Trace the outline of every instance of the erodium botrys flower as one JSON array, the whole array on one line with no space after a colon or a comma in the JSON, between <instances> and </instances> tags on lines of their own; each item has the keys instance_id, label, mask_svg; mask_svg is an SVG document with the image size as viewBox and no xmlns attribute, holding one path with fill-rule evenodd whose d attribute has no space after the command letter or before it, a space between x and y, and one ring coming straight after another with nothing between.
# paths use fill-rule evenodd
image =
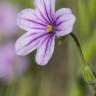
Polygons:
<instances>
[{"instance_id":1,"label":"erodium botrys flower","mask_svg":"<svg viewBox=\"0 0 96 96\"><path fill-rule=\"evenodd\" d=\"M23 56L28 54L32 52L33 50L37 49L36 58L36 60L37 64L42 65L44 65L48 63L48 62L51 58L54 51L55 42L55 38L58 37L68 35L71 31L72 33L73 26L75 22L75 16L74 16L69 8L63 8L55 12L55 0L35 0L35 10L33 9L25 9L18 14L17 18L17 22L19 26L23 29L27 31L25 34L18 39L15 46L16 48L16 53Z\"/></svg>"}]
</instances>

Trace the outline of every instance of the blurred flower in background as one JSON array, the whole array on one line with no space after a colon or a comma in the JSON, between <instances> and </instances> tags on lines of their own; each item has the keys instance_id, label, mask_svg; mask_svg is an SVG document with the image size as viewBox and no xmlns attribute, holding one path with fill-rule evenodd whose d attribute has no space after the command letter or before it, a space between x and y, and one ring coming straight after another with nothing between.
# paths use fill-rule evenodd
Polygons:
<instances>
[{"instance_id":1,"label":"blurred flower in background","mask_svg":"<svg viewBox=\"0 0 96 96\"><path fill-rule=\"evenodd\" d=\"M2 35L6 37L6 36L9 37L10 37L16 34L17 32L16 19L17 8L13 5L9 3L5 2L7 3L4 2L2 3L0 3L0 33L1 37Z\"/></svg>"},{"instance_id":2,"label":"blurred flower in background","mask_svg":"<svg viewBox=\"0 0 96 96\"><path fill-rule=\"evenodd\" d=\"M15 52L14 43L5 43L7 44L2 44L4 45L0 46L0 78L4 81L5 81L9 82L13 80L15 76L15 80L16 78L16 77L20 76L25 72L28 67L28 61L26 57L20 57L16 56Z\"/></svg>"}]
</instances>

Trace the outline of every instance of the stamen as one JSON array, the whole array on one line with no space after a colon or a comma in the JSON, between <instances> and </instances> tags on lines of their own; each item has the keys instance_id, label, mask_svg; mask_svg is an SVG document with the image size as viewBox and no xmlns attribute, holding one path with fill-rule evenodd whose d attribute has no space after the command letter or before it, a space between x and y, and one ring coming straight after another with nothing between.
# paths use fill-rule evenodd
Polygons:
<instances>
[{"instance_id":1,"label":"stamen","mask_svg":"<svg viewBox=\"0 0 96 96\"><path fill-rule=\"evenodd\" d=\"M54 30L53 26L52 25L48 25L47 28L47 32L53 32Z\"/></svg>"}]
</instances>

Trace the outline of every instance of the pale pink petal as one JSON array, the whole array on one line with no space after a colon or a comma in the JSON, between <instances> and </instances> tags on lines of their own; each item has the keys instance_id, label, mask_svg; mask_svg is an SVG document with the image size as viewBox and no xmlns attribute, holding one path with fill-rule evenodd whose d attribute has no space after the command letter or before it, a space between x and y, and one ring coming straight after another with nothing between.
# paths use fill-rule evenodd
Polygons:
<instances>
[{"instance_id":1,"label":"pale pink petal","mask_svg":"<svg viewBox=\"0 0 96 96\"><path fill-rule=\"evenodd\" d=\"M72 32L74 23L75 23L76 18L75 17L72 13L70 9L68 8L63 8L59 10L56 12L56 35L59 36L64 36Z\"/></svg>"},{"instance_id":2,"label":"pale pink petal","mask_svg":"<svg viewBox=\"0 0 96 96\"><path fill-rule=\"evenodd\" d=\"M22 56L26 55L30 53L37 48L40 44L40 40L44 39L47 35L49 33L43 32L39 32L41 33L35 32L28 32L26 33L18 39L15 46L16 52L17 54Z\"/></svg>"},{"instance_id":3,"label":"pale pink petal","mask_svg":"<svg viewBox=\"0 0 96 96\"><path fill-rule=\"evenodd\" d=\"M51 36L53 37L48 37L47 39L43 41L39 48L37 50L36 56L36 60L37 64L42 65L46 65L51 58L54 51L55 41L55 36Z\"/></svg>"},{"instance_id":4,"label":"pale pink petal","mask_svg":"<svg viewBox=\"0 0 96 96\"><path fill-rule=\"evenodd\" d=\"M55 0L35 0L35 6L37 14L41 19L42 17L42 20L48 23L50 23L54 20L55 16L54 18L55 12Z\"/></svg>"},{"instance_id":5,"label":"pale pink petal","mask_svg":"<svg viewBox=\"0 0 96 96\"><path fill-rule=\"evenodd\" d=\"M36 29L45 30L46 26L46 23L42 22L40 18L39 19L37 15L36 17L35 11L32 9L24 9L24 10L20 12L17 16L17 23L19 26L21 28L27 31L32 31L30 30Z\"/></svg>"}]
</instances>

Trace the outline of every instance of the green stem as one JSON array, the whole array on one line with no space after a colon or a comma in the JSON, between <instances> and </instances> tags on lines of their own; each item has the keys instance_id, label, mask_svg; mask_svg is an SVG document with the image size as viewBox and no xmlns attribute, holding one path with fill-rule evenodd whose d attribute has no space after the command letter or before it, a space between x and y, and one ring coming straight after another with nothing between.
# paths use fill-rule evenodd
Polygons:
<instances>
[{"instance_id":1,"label":"green stem","mask_svg":"<svg viewBox=\"0 0 96 96\"><path fill-rule=\"evenodd\" d=\"M87 66L90 68L89 65L86 61L84 56L83 53L81 46L76 36L72 33L70 35L74 40L78 48L81 55L82 61L83 59L84 67ZM90 83L94 91L94 96L96 96L96 82L93 81ZM94 79L96 78L95 72L94 72L90 69L90 70L92 74L90 75L93 75ZM88 82L87 81L87 83L88 83Z\"/></svg>"},{"instance_id":2,"label":"green stem","mask_svg":"<svg viewBox=\"0 0 96 96\"><path fill-rule=\"evenodd\" d=\"M76 36L74 35L76 34L71 33L70 36L72 37L76 44L78 48L82 59L85 66L84 67L87 65L88 67L89 65L86 61L84 56L83 53L81 46ZM96 76L95 71L94 73L92 70L92 72L94 76L95 78Z\"/></svg>"},{"instance_id":3,"label":"green stem","mask_svg":"<svg viewBox=\"0 0 96 96\"><path fill-rule=\"evenodd\" d=\"M89 65L86 61L84 56L83 53L81 46L76 36L72 33L70 35L74 40L78 48L82 59L85 65L86 63L89 67Z\"/></svg>"}]
</instances>

